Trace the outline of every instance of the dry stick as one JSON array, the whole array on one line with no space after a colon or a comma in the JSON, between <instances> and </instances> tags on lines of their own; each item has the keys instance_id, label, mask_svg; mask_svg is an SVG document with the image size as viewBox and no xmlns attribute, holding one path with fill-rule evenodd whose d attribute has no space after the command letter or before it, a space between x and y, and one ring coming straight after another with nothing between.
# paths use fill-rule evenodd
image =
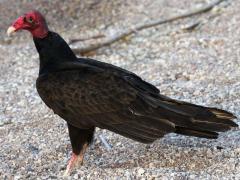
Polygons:
<instances>
[{"instance_id":1,"label":"dry stick","mask_svg":"<svg viewBox=\"0 0 240 180\"><path fill-rule=\"evenodd\" d=\"M106 36L102 34L98 34L100 35L96 35L91 37L83 38L71 39L68 44L70 45L71 44L81 41L85 41L95 39L103 38Z\"/></svg>"},{"instance_id":2,"label":"dry stick","mask_svg":"<svg viewBox=\"0 0 240 180\"><path fill-rule=\"evenodd\" d=\"M189 17L206 12L210 11L212 8L224 1L227 1L225 0L216 0L199 8L194 9L180 15L176 15L167 19L161 20L163 19L153 21L143 24L139 25L134 28L129 29L124 32L120 33L122 34L117 34L114 36L110 38L105 40L105 41L90 45L85 47L72 49L77 54L84 54L98 49L104 46L107 46L128 36L133 34L137 31L157 26L163 24L175 21L181 19Z\"/></svg>"},{"instance_id":3,"label":"dry stick","mask_svg":"<svg viewBox=\"0 0 240 180\"><path fill-rule=\"evenodd\" d=\"M102 142L107 150L110 151L112 148L112 146L108 143L103 135L99 135L99 137Z\"/></svg>"}]
</instances>

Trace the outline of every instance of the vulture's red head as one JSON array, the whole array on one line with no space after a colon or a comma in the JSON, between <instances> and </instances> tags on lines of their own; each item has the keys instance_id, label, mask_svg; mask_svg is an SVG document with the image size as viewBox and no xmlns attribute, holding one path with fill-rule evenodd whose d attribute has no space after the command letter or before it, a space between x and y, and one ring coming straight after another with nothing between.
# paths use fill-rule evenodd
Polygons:
<instances>
[{"instance_id":1,"label":"vulture's red head","mask_svg":"<svg viewBox=\"0 0 240 180\"><path fill-rule=\"evenodd\" d=\"M36 38L43 38L47 36L48 32L49 31L45 20L41 13L38 13L40 12L33 10L35 11L31 11L16 19L14 23L8 28L7 33L9 36L14 32L18 31L19 30L27 30Z\"/></svg>"}]
</instances>

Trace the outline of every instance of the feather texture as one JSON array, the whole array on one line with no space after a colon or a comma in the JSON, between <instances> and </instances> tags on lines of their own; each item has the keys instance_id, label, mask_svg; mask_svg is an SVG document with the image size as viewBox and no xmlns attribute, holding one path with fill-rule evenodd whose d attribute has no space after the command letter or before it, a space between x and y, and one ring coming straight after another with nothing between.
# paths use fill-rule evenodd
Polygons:
<instances>
[{"instance_id":1,"label":"feather texture","mask_svg":"<svg viewBox=\"0 0 240 180\"><path fill-rule=\"evenodd\" d=\"M141 142L149 143L161 137L165 134L174 132L181 134L209 138L217 138L217 132L226 131L237 125L231 120L235 117L231 113L213 108L209 108L171 99L159 94L155 87L147 83L135 75L119 68L114 68L114 66L108 66L104 63L98 62L95 68L94 61L90 60L88 65L88 59L79 59L78 62L62 64L57 71L46 74L40 75L37 81L37 87L39 94L44 101L53 111L64 119L69 123L79 128L85 128L96 127L104 128Z\"/></svg>"},{"instance_id":2,"label":"feather texture","mask_svg":"<svg viewBox=\"0 0 240 180\"><path fill-rule=\"evenodd\" d=\"M150 143L166 134L175 132L180 134L208 138L217 138L219 132L226 131L238 125L232 120L236 117L229 112L214 108L210 108L175 100L162 95L156 87L145 81L133 73L118 67L105 63L91 59L81 58L77 58L63 39L56 33L50 32L48 36L44 39L34 39L35 44L40 55L40 72L37 81L37 89L40 96L49 108L61 117L68 122L68 124L79 129L91 129L94 127L98 127L112 131L132 139L145 143Z\"/></svg>"}]
</instances>

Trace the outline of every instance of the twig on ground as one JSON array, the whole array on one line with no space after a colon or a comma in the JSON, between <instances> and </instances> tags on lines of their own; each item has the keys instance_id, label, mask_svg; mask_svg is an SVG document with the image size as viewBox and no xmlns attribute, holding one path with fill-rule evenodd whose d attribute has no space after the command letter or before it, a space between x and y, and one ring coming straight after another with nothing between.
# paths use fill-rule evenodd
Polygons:
<instances>
[{"instance_id":1,"label":"twig on ground","mask_svg":"<svg viewBox=\"0 0 240 180\"><path fill-rule=\"evenodd\" d=\"M77 54L78 54L82 55L98 49L102 47L110 45L115 42L120 40L141 30L157 26L163 24L168 23L181 19L193 16L204 13L209 11L214 7L224 1L227 1L225 0L215 0L212 2L207 4L202 6L203 7L193 9L184 13L180 14L181 15L176 15L166 19L161 19L153 21L151 21L147 23L139 25L133 28L128 29L119 34L117 34L101 42L89 45L81 48L76 48L72 50ZM75 39L74 43L78 42Z\"/></svg>"},{"instance_id":2,"label":"twig on ground","mask_svg":"<svg viewBox=\"0 0 240 180\"><path fill-rule=\"evenodd\" d=\"M109 152L112 148L112 147L106 140L103 135L99 135L99 137L101 141L104 145Z\"/></svg>"},{"instance_id":3,"label":"twig on ground","mask_svg":"<svg viewBox=\"0 0 240 180\"><path fill-rule=\"evenodd\" d=\"M103 38L106 36L102 34L98 34L100 35L96 35L91 37L84 38L70 39L69 44L68 42L69 45L80 41L85 41L95 39Z\"/></svg>"},{"instance_id":4,"label":"twig on ground","mask_svg":"<svg viewBox=\"0 0 240 180\"><path fill-rule=\"evenodd\" d=\"M197 22L192 22L194 23L189 24L182 28L183 31L193 31L194 30L201 25L202 22L200 21L195 21Z\"/></svg>"}]
</instances>

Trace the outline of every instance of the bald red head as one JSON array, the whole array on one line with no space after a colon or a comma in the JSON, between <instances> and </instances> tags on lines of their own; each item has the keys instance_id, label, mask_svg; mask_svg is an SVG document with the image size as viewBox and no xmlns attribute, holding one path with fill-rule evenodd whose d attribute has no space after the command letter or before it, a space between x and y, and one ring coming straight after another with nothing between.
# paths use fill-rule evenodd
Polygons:
<instances>
[{"instance_id":1,"label":"bald red head","mask_svg":"<svg viewBox=\"0 0 240 180\"><path fill-rule=\"evenodd\" d=\"M11 27L9 27L8 32L9 35L19 30L27 30L36 38L43 38L47 36L49 30L48 29L46 22L44 18L41 14L40 12L33 10L35 11L31 11L16 19L14 23L13 23Z\"/></svg>"}]
</instances>

